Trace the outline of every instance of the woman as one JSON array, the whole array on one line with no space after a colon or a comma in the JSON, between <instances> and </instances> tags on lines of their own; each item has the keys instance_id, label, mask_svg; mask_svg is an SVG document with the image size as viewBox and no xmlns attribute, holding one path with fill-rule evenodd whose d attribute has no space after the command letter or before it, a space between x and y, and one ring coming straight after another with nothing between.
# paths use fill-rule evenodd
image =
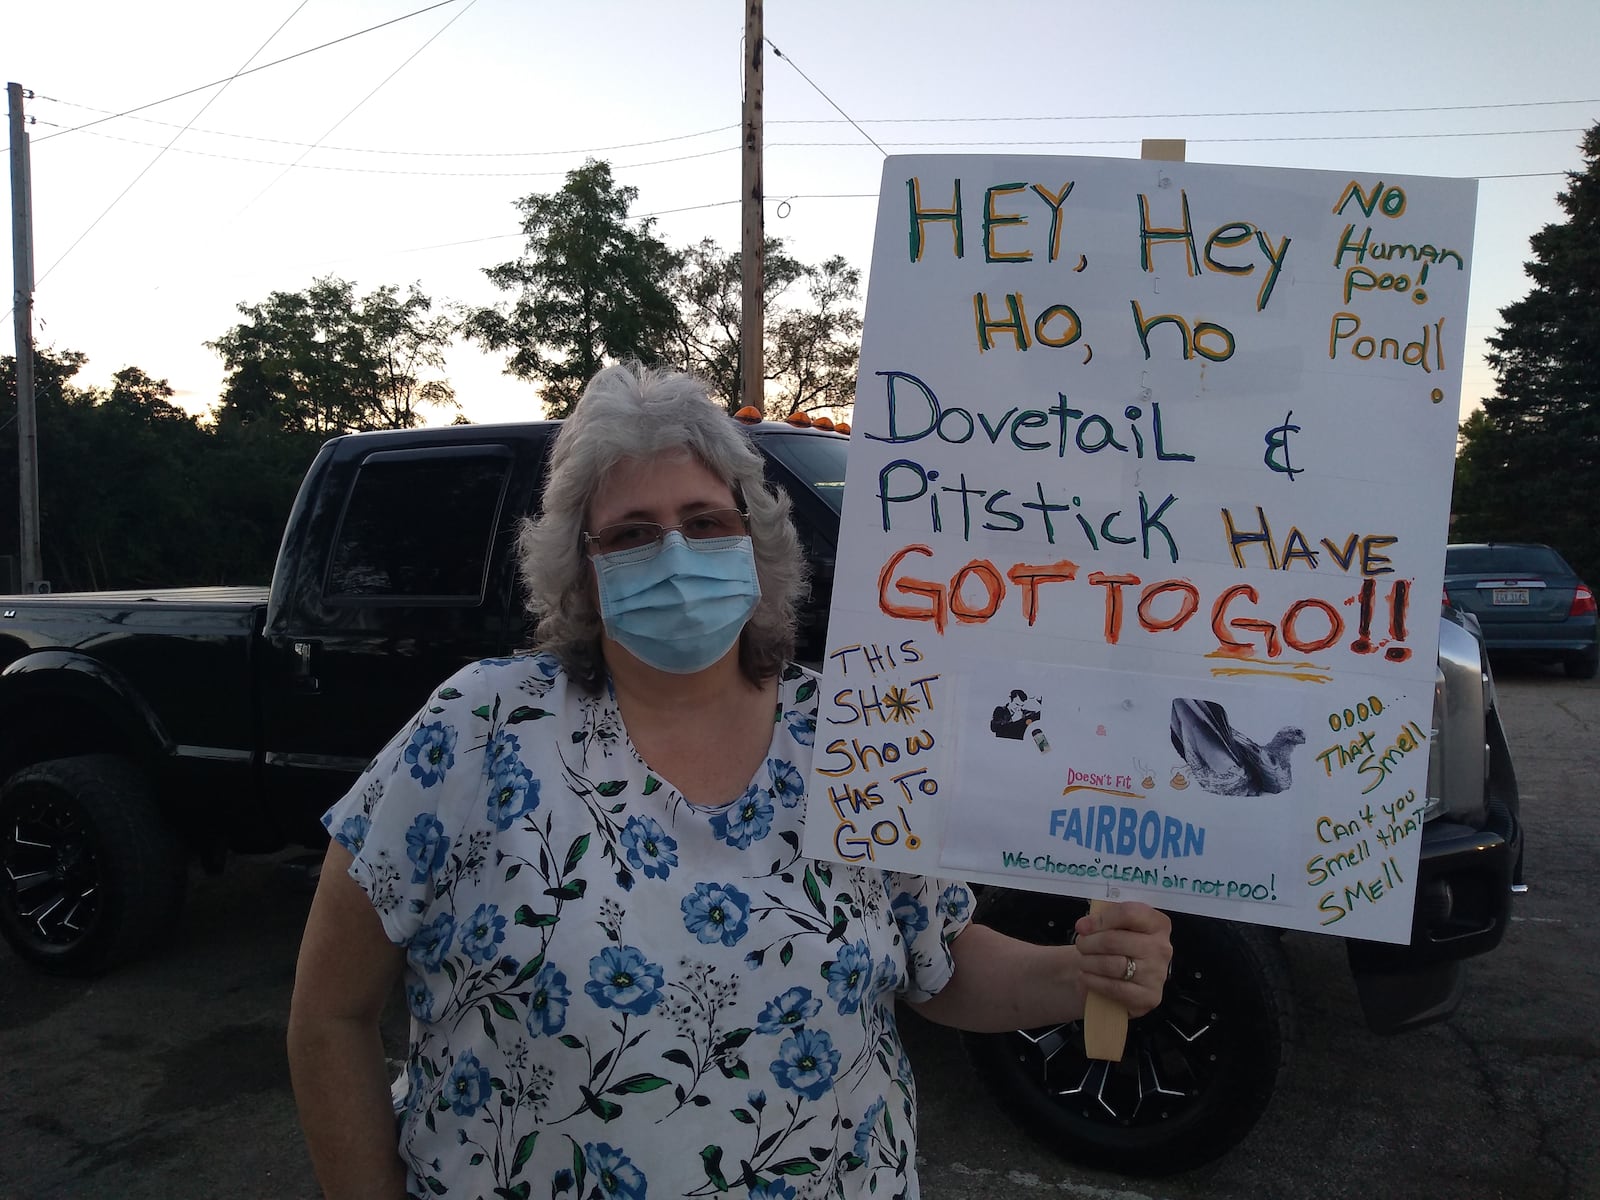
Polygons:
<instances>
[{"instance_id":1,"label":"woman","mask_svg":"<svg viewBox=\"0 0 1600 1200\"><path fill-rule=\"evenodd\" d=\"M768 490L749 440L691 377L617 366L596 375L556 442L539 520L525 524L518 549L542 643L538 654L476 664L447 681L324 820L333 836L302 946L289 1033L296 1096L318 1178L330 1197L543 1196L621 1200L683 1196L916 1195L914 1088L893 1019L896 994L933 1019L959 1028L997 1030L1076 1019L1089 989L1142 1013L1157 1005L1171 952L1165 915L1135 903L1080 921L1076 946L1036 948L970 923L971 896L961 883L802 860L799 835L816 718L815 678L787 663L804 568L784 499ZM378 1031L379 1011L401 973L413 1022L405 1072L390 1091Z\"/></svg>"}]
</instances>

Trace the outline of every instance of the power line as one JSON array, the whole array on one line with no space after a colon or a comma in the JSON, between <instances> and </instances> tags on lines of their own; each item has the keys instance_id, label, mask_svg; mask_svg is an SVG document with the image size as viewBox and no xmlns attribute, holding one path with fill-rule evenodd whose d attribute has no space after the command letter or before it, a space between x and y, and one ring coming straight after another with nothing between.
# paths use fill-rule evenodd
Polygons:
<instances>
[{"instance_id":1,"label":"power line","mask_svg":"<svg viewBox=\"0 0 1600 1200\"><path fill-rule=\"evenodd\" d=\"M1114 120L1159 120L1294 116L1321 116L1476 111L1600 103L1599 99L1534 101L1492 104L1345 109L1121 114L1037 115L1018 116L877 118L862 119L865 124L901 124L1021 123ZM468 152L456 151L410 150L349 146L332 146L205 128L191 130L205 135L300 148L308 146L343 153L406 157L459 158L506 158L596 154L689 140L737 130L738 125L726 125L710 129L635 142L560 150ZM106 114L105 121L124 117L145 123L176 129L178 124L134 115L140 108L117 112L42 94L37 98L72 108ZM766 124L823 125L855 122L848 118L769 118ZM61 132L34 139L40 141L102 123L97 121L68 128L31 118L36 123L58 128ZM799 72L798 68L774 46L774 50Z\"/></svg>"},{"instance_id":2,"label":"power line","mask_svg":"<svg viewBox=\"0 0 1600 1200\"><path fill-rule=\"evenodd\" d=\"M519 230L510 232L424 245L374 251L370 253L349 255L339 259L322 259L312 265L312 269L341 262L358 261L375 257L414 254L520 238L526 235ZM767 204L781 205L797 200L828 199L878 199L877 193L830 193L808 194L802 193L767 197ZM734 198L636 214L631 219L642 220L739 204L741 200Z\"/></svg>"},{"instance_id":3,"label":"power line","mask_svg":"<svg viewBox=\"0 0 1600 1200\"><path fill-rule=\"evenodd\" d=\"M344 153L412 157L457 158L506 158L593 154L672 143L738 130L740 126L733 124L695 132L642 141L576 149L480 152L406 150L345 146L332 146L210 129L198 128L191 131L207 135L297 148L308 147ZM89 111L107 113L111 111L68 101L52 100L52 102ZM175 128L176 123L136 116L129 118L146 124Z\"/></svg>"},{"instance_id":4,"label":"power line","mask_svg":"<svg viewBox=\"0 0 1600 1200\"><path fill-rule=\"evenodd\" d=\"M231 81L244 75L257 73L415 17L441 7L460 2L460 0L437 0L437 2L395 18L368 27L222 79L217 80L153 101L75 126L33 140L37 143L152 108ZM53 99L42 95L41 99Z\"/></svg>"},{"instance_id":5,"label":"power line","mask_svg":"<svg viewBox=\"0 0 1600 1200\"><path fill-rule=\"evenodd\" d=\"M241 163L343 173L426 178L541 178L567 175L567 170L487 172L431 171L295 162L288 164L270 160L198 150L185 147L173 147L175 153ZM1189 137L1191 144L1218 143L1403 140L1583 133L1579 128L1406 134L1365 134L1277 137ZM1063 147L1128 145L1131 139L988 140L980 141L927 141L891 142L887 145L896 149L952 148L979 145L983 147L1054 146ZM619 171L685 162L739 151L740 146L728 146L712 150L613 166ZM854 148L860 145L855 142L768 142L768 148ZM158 144L94 130L90 136L143 146ZM1563 172L1535 172L1522 175L1488 175L1479 178L1546 177Z\"/></svg>"},{"instance_id":6,"label":"power line","mask_svg":"<svg viewBox=\"0 0 1600 1200\"><path fill-rule=\"evenodd\" d=\"M1584 133L1585 127L1486 131L1374 134L1257 136L1241 137L1190 137L1185 139L1191 144L1402 140ZM1118 138L1110 139L973 140L889 142L892 148L939 148L976 146L1086 146L1127 145L1137 139ZM842 148L859 147L858 143L848 142L769 142L770 147L797 148Z\"/></svg>"},{"instance_id":7,"label":"power line","mask_svg":"<svg viewBox=\"0 0 1600 1200\"><path fill-rule=\"evenodd\" d=\"M531 178L565 176L568 170L489 172L425 171L367 167L355 167L327 164L296 162L287 164L277 161L176 147L174 153L249 164L298 167L304 170L395 176L445 178ZM697 153L635 163L615 164L613 169L622 170L694 160L737 151L739 146L731 146ZM142 140L92 130L90 136L142 146L156 145Z\"/></svg>"},{"instance_id":8,"label":"power line","mask_svg":"<svg viewBox=\"0 0 1600 1200\"><path fill-rule=\"evenodd\" d=\"M295 161L285 166L280 173L239 210L241 214L248 209L309 155L317 146L334 132L369 100L476 4L478 0L468 0L467 4L451 17L449 21L427 39L332 125L327 130L312 146L306 148Z\"/></svg>"},{"instance_id":9,"label":"power line","mask_svg":"<svg viewBox=\"0 0 1600 1200\"><path fill-rule=\"evenodd\" d=\"M1051 121L1142 120L1300 116L1359 115L1490 110L1600 103L1600 98L1588 99L1537 101L1463 105L1303 110L1253 110L1205 112L1044 115L969 117L883 118L862 118L868 124L987 123ZM790 119L777 118L767 123L774 124L835 124L840 122L830 118Z\"/></svg>"},{"instance_id":10,"label":"power line","mask_svg":"<svg viewBox=\"0 0 1600 1200\"><path fill-rule=\"evenodd\" d=\"M887 158L887 152L829 96L817 85L789 58L769 39L763 38L766 44L771 47L776 56L790 65L813 89L869 142Z\"/></svg>"},{"instance_id":11,"label":"power line","mask_svg":"<svg viewBox=\"0 0 1600 1200\"><path fill-rule=\"evenodd\" d=\"M1551 178L1567 176L1575 172L1569 171L1554 171L1552 172L1535 172L1500 174L1481 175L1474 177L1480 180L1538 178Z\"/></svg>"},{"instance_id":12,"label":"power line","mask_svg":"<svg viewBox=\"0 0 1600 1200\"><path fill-rule=\"evenodd\" d=\"M156 154L89 225L35 281L35 286L42 283L72 252L156 164L188 129L189 125L184 125ZM207 99L188 124L198 119L227 89L244 70L277 36L310 0L301 0L297 6L245 61L241 68L225 80L215 93Z\"/></svg>"}]
</instances>

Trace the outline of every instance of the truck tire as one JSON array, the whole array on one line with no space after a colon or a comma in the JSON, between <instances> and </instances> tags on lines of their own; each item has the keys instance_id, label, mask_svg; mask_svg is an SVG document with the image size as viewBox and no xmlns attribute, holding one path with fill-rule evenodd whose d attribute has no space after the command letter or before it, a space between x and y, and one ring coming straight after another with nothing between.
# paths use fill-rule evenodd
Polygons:
<instances>
[{"instance_id":1,"label":"truck tire","mask_svg":"<svg viewBox=\"0 0 1600 1200\"><path fill-rule=\"evenodd\" d=\"M1030 1136L1068 1160L1133 1175L1161 1176L1192 1168L1219 1157L1247 1135L1267 1106L1286 1063L1294 1032L1293 1000L1285 960L1275 931L1175 912L1172 916L1173 969L1162 1004L1149 1015L1130 1021L1126 1051L1121 1063L1092 1062L1085 1057L1082 1023L996 1034L963 1034L969 1057L998 1106ZM1087 903L1071 898L1000 890L985 894L976 919L1005 933L1039 944L1067 942Z\"/></svg>"},{"instance_id":2,"label":"truck tire","mask_svg":"<svg viewBox=\"0 0 1600 1200\"><path fill-rule=\"evenodd\" d=\"M128 760L105 754L44 761L17 771L0 790L0 932L20 957L48 973L89 976L139 956L170 934L181 911L186 883L186 863L180 841L164 824L144 775Z\"/></svg>"}]
</instances>

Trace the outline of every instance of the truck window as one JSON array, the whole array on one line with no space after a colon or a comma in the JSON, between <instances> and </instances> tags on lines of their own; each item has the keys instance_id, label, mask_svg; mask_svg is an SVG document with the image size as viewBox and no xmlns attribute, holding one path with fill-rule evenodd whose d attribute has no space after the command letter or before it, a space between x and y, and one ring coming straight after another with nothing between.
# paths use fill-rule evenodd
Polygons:
<instances>
[{"instance_id":1,"label":"truck window","mask_svg":"<svg viewBox=\"0 0 1600 1200\"><path fill-rule=\"evenodd\" d=\"M844 438L779 433L766 435L762 441L763 448L786 467L837 513L841 511L845 477L846 454L849 442Z\"/></svg>"},{"instance_id":2,"label":"truck window","mask_svg":"<svg viewBox=\"0 0 1600 1200\"><path fill-rule=\"evenodd\" d=\"M482 603L489 561L512 459L504 447L454 447L441 449L374 453L361 464L350 491L335 539L325 594L330 601L371 603L377 601L473 606Z\"/></svg>"}]
</instances>

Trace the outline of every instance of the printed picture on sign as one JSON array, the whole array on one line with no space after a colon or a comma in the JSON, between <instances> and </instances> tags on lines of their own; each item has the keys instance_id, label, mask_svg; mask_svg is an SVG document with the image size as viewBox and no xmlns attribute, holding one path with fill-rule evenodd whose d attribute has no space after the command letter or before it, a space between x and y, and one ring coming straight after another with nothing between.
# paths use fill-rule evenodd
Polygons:
<instances>
[{"instance_id":1,"label":"printed picture on sign","mask_svg":"<svg viewBox=\"0 0 1600 1200\"><path fill-rule=\"evenodd\" d=\"M1005 702L994 707L989 724L990 731L996 738L1020 741L1029 736L1041 751L1048 751L1049 743L1042 729L1037 727L1043 716L1043 700L1038 697L1031 697L1022 689L1012 688Z\"/></svg>"},{"instance_id":2,"label":"printed picture on sign","mask_svg":"<svg viewBox=\"0 0 1600 1200\"><path fill-rule=\"evenodd\" d=\"M1195 699L1174 699L1170 719L1170 740L1188 768L1188 778L1208 793L1224 796L1254 796L1283 793L1292 787L1291 759L1294 749L1306 741L1302 728L1283 726L1264 745L1232 727L1224 707L1215 701Z\"/></svg>"}]
</instances>

